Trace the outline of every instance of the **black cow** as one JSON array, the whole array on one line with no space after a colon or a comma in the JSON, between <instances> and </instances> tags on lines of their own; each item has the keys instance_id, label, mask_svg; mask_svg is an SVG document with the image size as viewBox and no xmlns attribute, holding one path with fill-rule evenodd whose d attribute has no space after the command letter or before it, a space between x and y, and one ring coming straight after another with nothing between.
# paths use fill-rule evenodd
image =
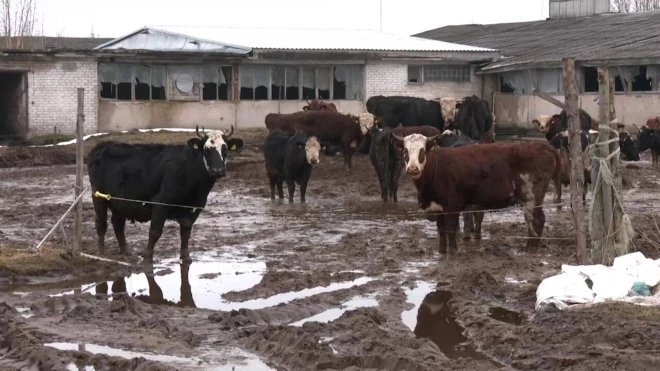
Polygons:
<instances>
[{"instance_id":1,"label":"black cow","mask_svg":"<svg viewBox=\"0 0 660 371\"><path fill-rule=\"evenodd\" d=\"M445 122L442 115L441 106L439 102L429 100L415 97L397 96L373 96L367 100L366 105L367 111L380 119L380 126L394 128L400 124L404 126L435 126L438 130L443 131Z\"/></svg>"},{"instance_id":2,"label":"black cow","mask_svg":"<svg viewBox=\"0 0 660 371\"><path fill-rule=\"evenodd\" d=\"M660 129L651 129L646 126L643 126L638 133L637 138L635 145L640 153L650 149L652 157L652 163L653 167L659 167L658 158L660 154Z\"/></svg>"},{"instance_id":3,"label":"black cow","mask_svg":"<svg viewBox=\"0 0 660 371\"><path fill-rule=\"evenodd\" d=\"M482 142L488 141L493 136L488 134L493 130L493 117L488 102L479 98L475 95L469 97L465 97L463 101L456 104L457 111L455 115L455 129L460 130L463 134L472 139Z\"/></svg>"},{"instance_id":4,"label":"black cow","mask_svg":"<svg viewBox=\"0 0 660 371\"><path fill-rule=\"evenodd\" d=\"M241 148L243 141L235 139L228 139L233 133L233 127L227 136L221 131L206 133L197 131L198 138L190 138L186 145L144 144L131 144L109 141L100 142L88 153L87 168L93 193L109 194L111 198L93 197L93 204L96 216L96 229L98 237L98 248L102 253L105 247L105 236L107 229L107 212L109 208L112 213L111 219L121 253L128 254L124 230L126 220L142 222L151 221L148 243L143 253L144 263L150 266L153 262L153 250L162 233L166 219L175 220L180 224L181 246L180 256L183 261L189 261L188 244L193 224L206 204L208 195L217 180L226 174L226 163L228 151ZM120 200L112 197L149 202L148 203ZM169 205L183 205L183 207Z\"/></svg>"},{"instance_id":5,"label":"black cow","mask_svg":"<svg viewBox=\"0 0 660 371\"><path fill-rule=\"evenodd\" d=\"M379 181L381 192L381 198L385 203L391 198L394 203L398 202L397 192L399 181L403 167L403 161L400 152L396 150L392 142L392 128L388 127L382 129L374 128L371 131L371 141L369 153L369 158L376 171Z\"/></svg>"},{"instance_id":6,"label":"black cow","mask_svg":"<svg viewBox=\"0 0 660 371\"><path fill-rule=\"evenodd\" d=\"M271 199L275 200L275 186L277 186L279 198L283 200L283 182L286 181L289 195L289 203L293 203L293 197L295 190L295 183L300 184L301 203L305 203L305 197L307 185L312 173L312 168L319 163L319 153L322 147L315 136L308 137L300 133L287 133L280 131L274 131L269 134L265 140L264 145L264 156L266 164L266 170L270 183Z\"/></svg>"},{"instance_id":7,"label":"black cow","mask_svg":"<svg viewBox=\"0 0 660 371\"><path fill-rule=\"evenodd\" d=\"M330 142L324 141L322 142L321 143L321 153L322 153L326 156L337 156L341 155L342 147L337 145L334 145Z\"/></svg>"},{"instance_id":8,"label":"black cow","mask_svg":"<svg viewBox=\"0 0 660 371\"><path fill-rule=\"evenodd\" d=\"M624 131L625 132L619 132L619 145L620 151L624 160L629 161L640 161L639 151L635 144L635 142L629 133Z\"/></svg>"}]
</instances>

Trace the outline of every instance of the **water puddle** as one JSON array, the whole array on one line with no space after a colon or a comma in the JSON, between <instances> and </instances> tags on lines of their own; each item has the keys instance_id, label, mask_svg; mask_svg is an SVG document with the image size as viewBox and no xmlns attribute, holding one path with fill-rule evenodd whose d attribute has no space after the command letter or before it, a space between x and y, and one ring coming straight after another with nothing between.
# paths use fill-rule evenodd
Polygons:
<instances>
[{"instance_id":1,"label":"water puddle","mask_svg":"<svg viewBox=\"0 0 660 371\"><path fill-rule=\"evenodd\" d=\"M307 322L314 322L327 323L335 320L341 317L342 314L348 311L363 307L374 307L378 306L378 302L376 299L367 297L356 297L344 303L338 308L334 308L330 309L308 318L289 324L292 326L301 326Z\"/></svg>"},{"instance_id":2,"label":"water puddle","mask_svg":"<svg viewBox=\"0 0 660 371\"><path fill-rule=\"evenodd\" d=\"M468 338L462 334L464 330L457 322L448 304L453 295L451 291L441 290L437 290L432 292L425 296L417 314L417 323L414 328L414 332L417 337L429 339L435 343L443 353L450 359L467 358L488 361L500 366L478 351L468 344Z\"/></svg>"},{"instance_id":3,"label":"water puddle","mask_svg":"<svg viewBox=\"0 0 660 371\"><path fill-rule=\"evenodd\" d=\"M434 285L430 283L422 281L417 281L415 289L410 289L406 288L405 291L407 298L406 303L410 303L414 305L414 308L402 312L401 317L402 322L412 331L414 331L417 320L417 314L425 296L430 292L434 290Z\"/></svg>"},{"instance_id":4,"label":"water puddle","mask_svg":"<svg viewBox=\"0 0 660 371\"><path fill-rule=\"evenodd\" d=\"M163 266L155 268L153 274L140 273L108 281L104 281L80 286L79 293L105 294L126 293L149 304L172 305L226 311L241 309L261 309L320 294L364 285L374 279L367 277L361 277L351 281L339 282L328 285L279 294L269 297L250 300L242 302L230 302L223 299L222 295L231 291L242 291L258 285L267 269L265 262L245 261L218 261L216 257L201 256L196 262L179 264L173 260L164 262ZM50 295L54 296L73 295L78 289Z\"/></svg>"},{"instance_id":5,"label":"water puddle","mask_svg":"<svg viewBox=\"0 0 660 371\"><path fill-rule=\"evenodd\" d=\"M488 313L489 311L489 317L499 321L511 324L517 325L521 325L525 318L525 316L518 312L513 311L500 307L490 307Z\"/></svg>"},{"instance_id":6,"label":"water puddle","mask_svg":"<svg viewBox=\"0 0 660 371\"><path fill-rule=\"evenodd\" d=\"M69 350L78 351L86 351L95 354L104 354L113 357L118 357L128 359L142 357L148 360L156 361L171 365L177 365L187 370L204 370L233 371L237 369L244 369L258 371L273 371L275 370L253 355L238 349L231 349L223 353L220 362L211 361L202 357L183 357L145 352L132 351L110 347L104 345L88 344L68 342L57 342L44 344L45 346L65 351ZM90 366L81 367L72 363L67 368L71 370L95 370ZM241 359L240 362L227 363L227 359Z\"/></svg>"},{"instance_id":7,"label":"water puddle","mask_svg":"<svg viewBox=\"0 0 660 371\"><path fill-rule=\"evenodd\" d=\"M71 363L67 365L67 370L70 371L96 371L96 368L93 366L79 366L74 363Z\"/></svg>"}]
</instances>

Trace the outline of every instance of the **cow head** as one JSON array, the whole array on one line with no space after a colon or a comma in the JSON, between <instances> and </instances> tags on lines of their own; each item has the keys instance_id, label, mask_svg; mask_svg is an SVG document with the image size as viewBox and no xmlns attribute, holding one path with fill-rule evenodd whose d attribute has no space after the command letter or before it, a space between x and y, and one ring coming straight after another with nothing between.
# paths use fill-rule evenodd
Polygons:
<instances>
[{"instance_id":1,"label":"cow head","mask_svg":"<svg viewBox=\"0 0 660 371\"><path fill-rule=\"evenodd\" d=\"M304 154L306 160L310 165L315 166L319 163L320 153L322 147L318 139L314 136L307 137L301 133L297 133L291 137L289 141L291 148L295 148L296 156L301 156Z\"/></svg>"},{"instance_id":2,"label":"cow head","mask_svg":"<svg viewBox=\"0 0 660 371\"><path fill-rule=\"evenodd\" d=\"M537 128L539 131L544 132L544 133L548 131L549 125L550 120L554 117L553 116L547 115L541 115L532 121L532 122Z\"/></svg>"},{"instance_id":3,"label":"cow head","mask_svg":"<svg viewBox=\"0 0 660 371\"><path fill-rule=\"evenodd\" d=\"M227 160L228 151L240 149L243 145L243 141L237 138L233 139L228 139L234 134L234 129L232 125L230 133L226 135L221 131L212 131L207 134L203 128L201 134L197 125L196 130L197 138L192 138L188 140L188 146L193 150L201 152L204 165L210 176L217 179L223 177L226 173L225 167Z\"/></svg>"},{"instance_id":4,"label":"cow head","mask_svg":"<svg viewBox=\"0 0 660 371\"><path fill-rule=\"evenodd\" d=\"M639 152L643 152L653 147L657 147L660 143L660 130L652 129L644 125L639 131L635 142L635 146Z\"/></svg>"},{"instance_id":5,"label":"cow head","mask_svg":"<svg viewBox=\"0 0 660 371\"><path fill-rule=\"evenodd\" d=\"M460 103L458 103L456 99L452 98L440 98L441 113L443 118L445 122L445 125L449 126L453 124L455 119L456 113L457 108L460 107Z\"/></svg>"},{"instance_id":6,"label":"cow head","mask_svg":"<svg viewBox=\"0 0 660 371\"><path fill-rule=\"evenodd\" d=\"M436 144L436 140L439 135L429 137L419 134L412 134L405 137L401 137L393 133L394 143L395 147L403 153L403 157L406 169L406 173L410 175L413 179L419 179L423 172L426 161L426 153L432 150Z\"/></svg>"},{"instance_id":7,"label":"cow head","mask_svg":"<svg viewBox=\"0 0 660 371\"><path fill-rule=\"evenodd\" d=\"M363 135L367 135L376 125L376 119L377 119L373 114L369 113L361 113L358 117L358 123L360 127L360 129Z\"/></svg>"},{"instance_id":8,"label":"cow head","mask_svg":"<svg viewBox=\"0 0 660 371\"><path fill-rule=\"evenodd\" d=\"M630 161L640 161L639 150L635 145L635 141L634 141L629 133L625 131L621 131L619 134L619 143L620 151L625 160Z\"/></svg>"}]
</instances>

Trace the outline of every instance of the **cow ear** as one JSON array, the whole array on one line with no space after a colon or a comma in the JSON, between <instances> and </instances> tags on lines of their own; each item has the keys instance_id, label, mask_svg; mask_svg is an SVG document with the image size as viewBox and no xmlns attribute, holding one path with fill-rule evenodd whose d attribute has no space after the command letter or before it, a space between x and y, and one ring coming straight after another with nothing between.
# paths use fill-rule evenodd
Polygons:
<instances>
[{"instance_id":1,"label":"cow ear","mask_svg":"<svg viewBox=\"0 0 660 371\"><path fill-rule=\"evenodd\" d=\"M202 148L203 147L203 143L201 139L197 138L190 138L187 143L190 148L194 150L198 150Z\"/></svg>"},{"instance_id":2,"label":"cow ear","mask_svg":"<svg viewBox=\"0 0 660 371\"><path fill-rule=\"evenodd\" d=\"M227 146L230 151L232 151L237 150L242 148L244 144L243 140L239 138L231 138L226 141Z\"/></svg>"}]
</instances>

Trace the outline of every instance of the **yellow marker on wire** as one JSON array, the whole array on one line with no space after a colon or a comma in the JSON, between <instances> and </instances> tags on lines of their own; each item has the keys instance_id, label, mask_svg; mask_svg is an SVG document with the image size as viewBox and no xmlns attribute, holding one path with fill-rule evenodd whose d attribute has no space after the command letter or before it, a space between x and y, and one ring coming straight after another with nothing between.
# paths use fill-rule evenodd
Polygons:
<instances>
[{"instance_id":1,"label":"yellow marker on wire","mask_svg":"<svg viewBox=\"0 0 660 371\"><path fill-rule=\"evenodd\" d=\"M95 197L103 198L107 200L109 200L111 199L111 195L107 194L100 193L99 191L96 191L94 194Z\"/></svg>"}]
</instances>

